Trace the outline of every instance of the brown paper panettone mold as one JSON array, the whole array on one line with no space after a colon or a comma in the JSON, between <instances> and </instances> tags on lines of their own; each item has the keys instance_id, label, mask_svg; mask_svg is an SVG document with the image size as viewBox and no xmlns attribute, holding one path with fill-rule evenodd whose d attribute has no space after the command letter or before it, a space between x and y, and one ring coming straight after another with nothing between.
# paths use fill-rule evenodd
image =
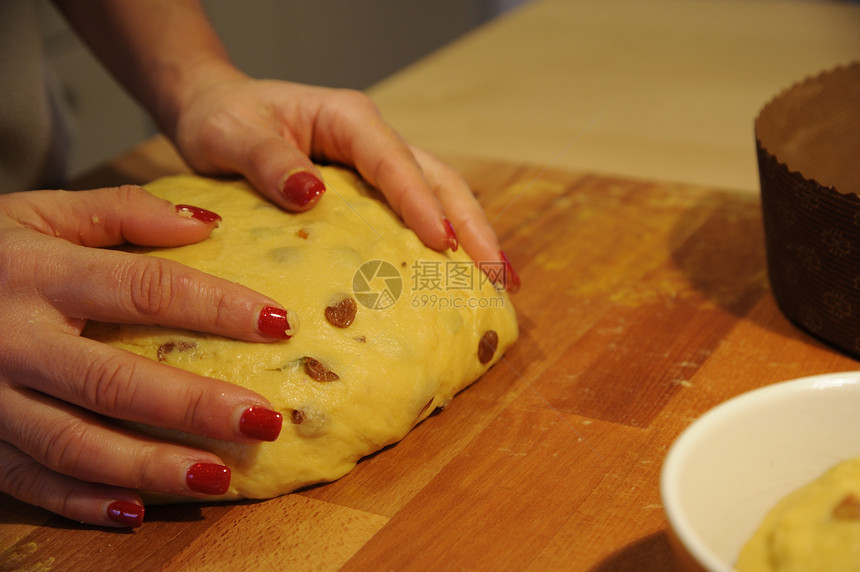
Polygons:
<instances>
[{"instance_id":1,"label":"brown paper panettone mold","mask_svg":"<svg viewBox=\"0 0 860 572\"><path fill-rule=\"evenodd\" d=\"M755 129L769 275L772 288L778 304L787 317L812 334L855 356L860 356L860 61L808 79L782 92L764 107L755 122Z\"/></svg>"}]
</instances>

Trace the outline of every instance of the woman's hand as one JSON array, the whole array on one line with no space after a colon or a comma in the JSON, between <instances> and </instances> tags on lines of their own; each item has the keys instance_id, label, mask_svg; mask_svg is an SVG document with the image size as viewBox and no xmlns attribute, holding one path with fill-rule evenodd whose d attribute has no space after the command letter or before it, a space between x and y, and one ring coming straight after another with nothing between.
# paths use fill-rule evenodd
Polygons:
<instances>
[{"instance_id":1,"label":"woman's hand","mask_svg":"<svg viewBox=\"0 0 860 572\"><path fill-rule=\"evenodd\" d=\"M40 191L0 196L0 362L0 491L75 520L103 526L137 526L144 515L139 489L193 497L224 493L229 485L230 471L211 453L142 436L113 423L112 419L140 422L241 443L275 440L281 428L281 417L262 396L235 385L182 371L80 336L86 320L160 325L193 329L260 343L285 339L289 328L285 310L275 301L239 285L163 259L98 248L128 243L171 247L205 240L220 219L214 213L189 206L175 206L133 186L84 192Z\"/></svg>"},{"instance_id":2,"label":"woman's hand","mask_svg":"<svg viewBox=\"0 0 860 572\"><path fill-rule=\"evenodd\" d=\"M207 78L188 91L176 115L174 139L185 160L196 170L203 173L240 173L271 200L292 212L310 209L326 189L309 157L354 166L369 183L380 189L392 207L428 246L436 250L457 249L460 244L476 261L505 264L505 284L510 291L519 287L519 279L499 247L498 240L474 195L461 177L444 163L425 151L409 146L385 123L369 98L360 92L309 86L281 81L249 79L221 61L199 65L207 72L197 71L196 76Z\"/></svg>"},{"instance_id":3,"label":"woman's hand","mask_svg":"<svg viewBox=\"0 0 860 572\"><path fill-rule=\"evenodd\" d=\"M365 180L381 190L392 207L428 247L439 250L461 246L477 261L506 269L500 279L511 292L519 287L519 279L499 247L498 240L471 190L456 172L426 152L410 147L383 120L369 98L360 92L316 87L280 81L250 79L234 67L220 39L210 25L199 0L154 0L131 2L124 0L93 0L86 2L55 0L58 6L100 59L137 99L147 108L164 133L174 141L188 163L199 172L242 174L269 199L293 212L311 208L325 190L310 159L341 163L356 168Z\"/></svg>"}]
</instances>

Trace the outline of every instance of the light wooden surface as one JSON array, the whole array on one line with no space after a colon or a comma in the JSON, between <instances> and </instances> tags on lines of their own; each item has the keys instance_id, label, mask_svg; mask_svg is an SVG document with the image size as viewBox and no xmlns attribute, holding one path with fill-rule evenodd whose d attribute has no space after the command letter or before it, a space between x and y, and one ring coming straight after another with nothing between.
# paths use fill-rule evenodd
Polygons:
<instances>
[{"instance_id":1,"label":"light wooden surface","mask_svg":"<svg viewBox=\"0 0 860 572\"><path fill-rule=\"evenodd\" d=\"M752 121L766 102L781 90L806 77L860 58L860 4L845 2L749 0L535 0L392 77L369 90L384 114L410 141L442 154L504 159L614 175L688 183L754 192L758 189Z\"/></svg>"},{"instance_id":2,"label":"light wooden surface","mask_svg":"<svg viewBox=\"0 0 860 572\"><path fill-rule=\"evenodd\" d=\"M0 570L101 570L120 566L129 570L516 570L665 571L674 569L658 487L659 471L668 447L683 428L713 405L746 390L795 377L857 368L857 361L821 345L791 325L779 312L767 286L758 198L747 194L695 186L598 176L539 166L448 157L470 180L522 277L524 286L514 299L521 325L522 337L495 368L397 444L360 463L353 472L336 482L264 502L148 507L144 526L130 533L81 526L0 495ZM150 178L182 168L160 139L121 160L92 184Z\"/></svg>"}]
</instances>

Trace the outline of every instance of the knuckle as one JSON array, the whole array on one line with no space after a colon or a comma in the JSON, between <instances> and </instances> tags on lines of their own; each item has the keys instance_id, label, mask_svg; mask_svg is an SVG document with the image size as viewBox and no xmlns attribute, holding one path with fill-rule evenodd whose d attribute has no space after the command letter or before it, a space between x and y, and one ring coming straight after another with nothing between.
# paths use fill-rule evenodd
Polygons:
<instances>
[{"instance_id":1,"label":"knuckle","mask_svg":"<svg viewBox=\"0 0 860 572\"><path fill-rule=\"evenodd\" d=\"M273 156L278 156L282 154L283 148L283 141L278 138L263 139L249 147L246 152L246 160L253 170L257 172L262 172L271 161Z\"/></svg>"},{"instance_id":2,"label":"knuckle","mask_svg":"<svg viewBox=\"0 0 860 572\"><path fill-rule=\"evenodd\" d=\"M173 303L176 295L176 278L173 271L165 261L157 258L141 257L135 257L134 261L125 267L123 281L127 286L126 290L132 309L142 316L151 318L161 316L169 310Z\"/></svg>"},{"instance_id":3,"label":"knuckle","mask_svg":"<svg viewBox=\"0 0 860 572\"><path fill-rule=\"evenodd\" d=\"M117 198L121 200L124 204L129 203L133 203L149 196L149 193L139 185L126 184L114 188Z\"/></svg>"},{"instance_id":4,"label":"knuckle","mask_svg":"<svg viewBox=\"0 0 860 572\"><path fill-rule=\"evenodd\" d=\"M134 401L134 385L135 369L134 360L130 360L123 356L110 355L91 361L87 366L84 376L82 391L82 398L90 410L104 413L113 412L124 409L125 405Z\"/></svg>"},{"instance_id":5,"label":"knuckle","mask_svg":"<svg viewBox=\"0 0 860 572\"><path fill-rule=\"evenodd\" d=\"M246 123L241 114L229 105L216 105L207 107L205 113L188 114L180 119L176 135L178 148L185 150L186 158L195 169L207 171L220 171L224 164L218 164L219 160L224 161L224 157L218 158L219 152L224 141L229 141L235 137L236 132L245 129Z\"/></svg>"},{"instance_id":6,"label":"knuckle","mask_svg":"<svg viewBox=\"0 0 860 572\"><path fill-rule=\"evenodd\" d=\"M244 302L242 291L230 283L169 260L146 256L140 256L125 265L120 279L124 305L141 320L137 323L166 325L174 324L181 318L183 328L195 330L200 329L223 331L235 329L235 316L231 317ZM191 307L200 310L191 312Z\"/></svg>"},{"instance_id":7,"label":"knuckle","mask_svg":"<svg viewBox=\"0 0 860 572\"><path fill-rule=\"evenodd\" d=\"M358 90L352 89L339 89L338 94L345 106L352 108L357 108L366 112L370 112L375 114L379 113L376 105L368 95Z\"/></svg>"},{"instance_id":8,"label":"knuckle","mask_svg":"<svg viewBox=\"0 0 860 572\"><path fill-rule=\"evenodd\" d=\"M22 501L37 505L58 514L71 517L73 513L73 503L72 490L57 486L57 476L45 467L39 464L19 451L11 452L11 446L0 447L0 490ZM4 455L3 448L7 449Z\"/></svg>"},{"instance_id":9,"label":"knuckle","mask_svg":"<svg viewBox=\"0 0 860 572\"><path fill-rule=\"evenodd\" d=\"M182 423L184 427L191 432L201 434L207 433L207 425L212 416L208 401L203 391L189 390L185 394Z\"/></svg>"},{"instance_id":10,"label":"knuckle","mask_svg":"<svg viewBox=\"0 0 860 572\"><path fill-rule=\"evenodd\" d=\"M39 277L42 273L45 260L50 256L44 247L44 241L41 236L29 232L17 230L0 232L0 287L5 295L28 291L32 286L33 277Z\"/></svg>"},{"instance_id":11,"label":"knuckle","mask_svg":"<svg viewBox=\"0 0 860 572\"><path fill-rule=\"evenodd\" d=\"M238 298L230 295L228 293L216 288L211 293L211 299L208 305L208 311L213 323L213 329L220 331L234 330L234 326L236 310L235 303Z\"/></svg>"},{"instance_id":12,"label":"knuckle","mask_svg":"<svg viewBox=\"0 0 860 572\"><path fill-rule=\"evenodd\" d=\"M162 482L163 468L170 465L171 459L165 457L156 445L141 445L134 454L127 472L128 480L125 485L131 488L161 491L167 492L168 487Z\"/></svg>"},{"instance_id":13,"label":"knuckle","mask_svg":"<svg viewBox=\"0 0 860 572\"><path fill-rule=\"evenodd\" d=\"M0 456L0 466L2 466L2 476L0 476L0 489L21 500L28 500L38 497L39 482L38 478L39 468L37 464L22 454L6 454Z\"/></svg>"},{"instance_id":14,"label":"knuckle","mask_svg":"<svg viewBox=\"0 0 860 572\"><path fill-rule=\"evenodd\" d=\"M459 236L463 238L467 238L471 240L475 240L482 235L482 233L486 232L486 227L477 219L471 217L457 220L457 231Z\"/></svg>"},{"instance_id":15,"label":"knuckle","mask_svg":"<svg viewBox=\"0 0 860 572\"><path fill-rule=\"evenodd\" d=\"M86 450L89 442L86 430L82 423L76 420L70 420L61 422L51 427L50 432L45 436L43 443L44 465L60 473L71 475L80 474L87 460Z\"/></svg>"},{"instance_id":16,"label":"knuckle","mask_svg":"<svg viewBox=\"0 0 860 572\"><path fill-rule=\"evenodd\" d=\"M50 510L59 514L64 515L70 518L74 518L74 504L73 491L71 490L60 491L59 498L54 499L55 507L50 507Z\"/></svg>"}]
</instances>

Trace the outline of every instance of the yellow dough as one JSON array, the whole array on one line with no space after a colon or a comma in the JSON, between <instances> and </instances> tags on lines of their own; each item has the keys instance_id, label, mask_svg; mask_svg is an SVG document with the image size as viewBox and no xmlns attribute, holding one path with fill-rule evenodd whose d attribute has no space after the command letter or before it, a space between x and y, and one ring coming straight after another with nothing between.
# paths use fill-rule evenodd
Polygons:
<instances>
[{"instance_id":1,"label":"yellow dough","mask_svg":"<svg viewBox=\"0 0 860 572\"><path fill-rule=\"evenodd\" d=\"M380 194L346 169L321 167L328 190L316 207L303 214L286 213L262 198L244 181L223 181L188 175L161 179L146 186L148 190L177 204L190 204L218 212L224 220L205 242L176 248L146 250L151 255L172 259L248 286L282 303L299 320L292 339L274 343L252 343L167 328L90 323L85 335L192 372L233 382L263 394L284 417L283 429L276 442L242 445L171 431L142 427L153 434L215 452L232 470L232 484L223 499L274 497L310 484L334 480L349 472L359 459L403 438L408 431L489 369L519 336L515 312L507 294L498 291L463 251L439 253L425 247L386 205ZM326 316L326 308L352 297L356 314L349 326L335 325ZM315 374L307 359L316 360L337 379ZM479 360L479 345L496 333L496 350L485 342Z\"/></svg>"},{"instance_id":2,"label":"yellow dough","mask_svg":"<svg viewBox=\"0 0 860 572\"><path fill-rule=\"evenodd\" d=\"M860 458L842 462L811 483L785 497L768 513L761 526L742 550L736 568L741 572L813 572L818 571L837 572L860 571Z\"/></svg>"}]
</instances>

